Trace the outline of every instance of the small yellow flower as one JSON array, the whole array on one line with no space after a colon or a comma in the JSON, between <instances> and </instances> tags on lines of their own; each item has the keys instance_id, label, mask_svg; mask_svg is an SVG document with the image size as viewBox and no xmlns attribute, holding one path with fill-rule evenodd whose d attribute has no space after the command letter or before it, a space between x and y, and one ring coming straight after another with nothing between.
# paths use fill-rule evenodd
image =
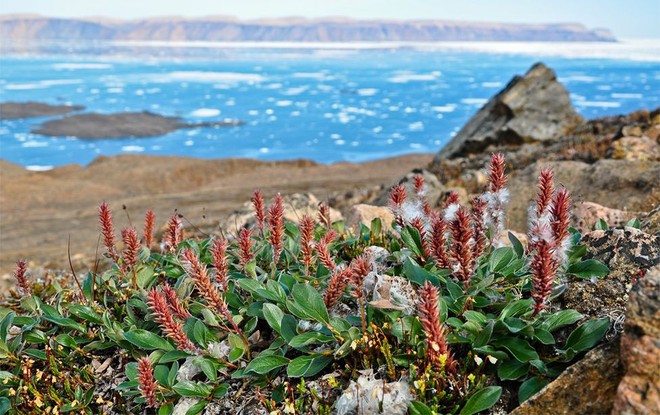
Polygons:
<instances>
[{"instance_id":1,"label":"small yellow flower","mask_svg":"<svg viewBox=\"0 0 660 415\"><path fill-rule=\"evenodd\" d=\"M5 386L9 381L9 378L5 378L2 382Z\"/></svg>"},{"instance_id":2,"label":"small yellow flower","mask_svg":"<svg viewBox=\"0 0 660 415\"><path fill-rule=\"evenodd\" d=\"M103 404L104 402L103 398L101 397L103 396L99 396L95 402L98 404Z\"/></svg>"},{"instance_id":3,"label":"small yellow flower","mask_svg":"<svg viewBox=\"0 0 660 415\"><path fill-rule=\"evenodd\" d=\"M296 413L294 404L292 402L288 402L288 399L287 402L285 404L283 412L285 414L294 414Z\"/></svg>"},{"instance_id":4,"label":"small yellow flower","mask_svg":"<svg viewBox=\"0 0 660 415\"><path fill-rule=\"evenodd\" d=\"M9 396L14 396L16 395L16 391L12 388L10 388L9 391Z\"/></svg>"},{"instance_id":5,"label":"small yellow flower","mask_svg":"<svg viewBox=\"0 0 660 415\"><path fill-rule=\"evenodd\" d=\"M468 379L470 382L474 382L475 378L475 375L471 373L468 375Z\"/></svg>"},{"instance_id":6,"label":"small yellow flower","mask_svg":"<svg viewBox=\"0 0 660 415\"><path fill-rule=\"evenodd\" d=\"M39 408L41 408L43 405L43 401L39 398L41 397L36 397L34 401L35 405Z\"/></svg>"},{"instance_id":7,"label":"small yellow flower","mask_svg":"<svg viewBox=\"0 0 660 415\"><path fill-rule=\"evenodd\" d=\"M335 377L333 376L332 376L327 379L328 384L333 388L335 388L339 386L339 385Z\"/></svg>"},{"instance_id":8,"label":"small yellow flower","mask_svg":"<svg viewBox=\"0 0 660 415\"><path fill-rule=\"evenodd\" d=\"M41 377L42 379L44 373L42 372L44 371L38 370L37 369L36 375L36 377L35 375L37 381L41 380Z\"/></svg>"}]
</instances>

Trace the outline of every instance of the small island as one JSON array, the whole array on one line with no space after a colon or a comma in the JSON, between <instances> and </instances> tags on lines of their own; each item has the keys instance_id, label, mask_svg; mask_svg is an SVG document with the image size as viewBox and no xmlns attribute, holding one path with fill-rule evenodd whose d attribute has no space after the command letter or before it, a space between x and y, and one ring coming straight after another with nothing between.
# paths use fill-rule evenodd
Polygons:
<instances>
[{"instance_id":1,"label":"small island","mask_svg":"<svg viewBox=\"0 0 660 415\"><path fill-rule=\"evenodd\" d=\"M67 114L71 112L84 110L86 107L79 105L54 105L38 102L31 101L27 102L10 102L0 103L0 119L5 120L11 120L24 118L39 117L54 116Z\"/></svg>"},{"instance_id":2,"label":"small island","mask_svg":"<svg viewBox=\"0 0 660 415\"><path fill-rule=\"evenodd\" d=\"M123 113L107 114L89 113L72 115L59 119L51 120L32 130L32 133L48 136L68 136L85 139L140 137L151 137L164 135L183 128L218 127L227 127L243 125L243 121L231 120L197 123L188 123L177 117L164 116L148 112L125 112Z\"/></svg>"}]
</instances>

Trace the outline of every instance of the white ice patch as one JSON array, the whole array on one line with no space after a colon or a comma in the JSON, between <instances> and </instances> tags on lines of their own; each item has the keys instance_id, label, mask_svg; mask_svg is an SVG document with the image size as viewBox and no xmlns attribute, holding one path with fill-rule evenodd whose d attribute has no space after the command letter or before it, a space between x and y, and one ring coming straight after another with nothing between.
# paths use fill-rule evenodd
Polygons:
<instances>
[{"instance_id":1,"label":"white ice patch","mask_svg":"<svg viewBox=\"0 0 660 415\"><path fill-rule=\"evenodd\" d=\"M195 110L190 113L190 116L194 117L198 117L202 118L207 117L213 117L217 116L221 114L221 110L217 109L209 108L201 108Z\"/></svg>"},{"instance_id":2,"label":"white ice patch","mask_svg":"<svg viewBox=\"0 0 660 415\"><path fill-rule=\"evenodd\" d=\"M435 106L431 107L432 110L436 112L448 113L452 112L456 109L457 105L455 104L446 104L448 105L439 106Z\"/></svg>"},{"instance_id":3,"label":"white ice patch","mask_svg":"<svg viewBox=\"0 0 660 415\"><path fill-rule=\"evenodd\" d=\"M395 83L421 82L430 81L434 81L437 77L435 73L428 74L424 74L410 73L403 72L398 74L387 79L388 82Z\"/></svg>"},{"instance_id":4,"label":"white ice patch","mask_svg":"<svg viewBox=\"0 0 660 415\"><path fill-rule=\"evenodd\" d=\"M25 167L25 169L31 171L40 172L52 170L55 167L51 165L29 165Z\"/></svg>"},{"instance_id":5,"label":"white ice patch","mask_svg":"<svg viewBox=\"0 0 660 415\"><path fill-rule=\"evenodd\" d=\"M639 99L643 98L643 95L638 93L613 93L612 92L611 97L617 99Z\"/></svg>"},{"instance_id":6,"label":"white ice patch","mask_svg":"<svg viewBox=\"0 0 660 415\"><path fill-rule=\"evenodd\" d=\"M378 93L378 89L372 88L363 88L357 90L357 94L361 96L372 96L377 94Z\"/></svg>"},{"instance_id":7,"label":"white ice patch","mask_svg":"<svg viewBox=\"0 0 660 415\"><path fill-rule=\"evenodd\" d=\"M30 140L21 144L22 147L27 148L31 148L48 147L49 143L48 142L32 140Z\"/></svg>"},{"instance_id":8,"label":"white ice patch","mask_svg":"<svg viewBox=\"0 0 660 415\"><path fill-rule=\"evenodd\" d=\"M480 106L485 104L489 100L485 98L463 98L465 99L461 99L461 103L469 105L476 105Z\"/></svg>"},{"instance_id":9,"label":"white ice patch","mask_svg":"<svg viewBox=\"0 0 660 415\"><path fill-rule=\"evenodd\" d=\"M275 103L276 106L281 107L287 107L292 105L293 103L293 101L289 100L280 100Z\"/></svg>"},{"instance_id":10,"label":"white ice patch","mask_svg":"<svg viewBox=\"0 0 660 415\"><path fill-rule=\"evenodd\" d=\"M162 75L155 75L157 79L163 82L181 81L192 82L256 82L262 82L267 79L263 76L258 74L250 73L226 72L196 71L177 71Z\"/></svg>"},{"instance_id":11,"label":"white ice patch","mask_svg":"<svg viewBox=\"0 0 660 415\"><path fill-rule=\"evenodd\" d=\"M122 146L121 149L124 152L144 152L145 150L145 148L141 146L133 145L128 145L126 146Z\"/></svg>"},{"instance_id":12,"label":"white ice patch","mask_svg":"<svg viewBox=\"0 0 660 415\"><path fill-rule=\"evenodd\" d=\"M584 107L605 108L618 108L622 105L618 102L604 101L577 101L579 102L575 102L575 105L579 107Z\"/></svg>"},{"instance_id":13,"label":"white ice patch","mask_svg":"<svg viewBox=\"0 0 660 415\"><path fill-rule=\"evenodd\" d=\"M111 64L103 63L58 63L51 66L54 70L69 70L88 69L95 70L110 69L113 67Z\"/></svg>"},{"instance_id":14,"label":"white ice patch","mask_svg":"<svg viewBox=\"0 0 660 415\"><path fill-rule=\"evenodd\" d=\"M416 122L409 124L408 129L411 131L422 131L424 130L424 126L423 122L419 121L420 122Z\"/></svg>"}]
</instances>

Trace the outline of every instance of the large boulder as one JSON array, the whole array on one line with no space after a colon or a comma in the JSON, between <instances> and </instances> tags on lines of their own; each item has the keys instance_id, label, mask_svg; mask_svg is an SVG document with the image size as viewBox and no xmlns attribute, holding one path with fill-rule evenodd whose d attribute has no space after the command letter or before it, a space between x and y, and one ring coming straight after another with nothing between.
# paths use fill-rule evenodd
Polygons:
<instances>
[{"instance_id":1,"label":"large boulder","mask_svg":"<svg viewBox=\"0 0 660 415\"><path fill-rule=\"evenodd\" d=\"M537 63L523 76L515 76L505 88L487 102L470 120L463 128L439 153L434 160L434 165L443 159L458 157L481 152L491 145L515 145L531 142L551 142L557 139L570 129L582 123L583 119L575 110L571 104L568 91L558 82L554 71L541 63Z\"/></svg>"},{"instance_id":2,"label":"large boulder","mask_svg":"<svg viewBox=\"0 0 660 415\"><path fill-rule=\"evenodd\" d=\"M624 367L625 373L618 387L614 404L613 415L636 414L653 414L660 410L660 267L654 267L634 287L630 294L630 300L627 307L624 333L621 338L621 359Z\"/></svg>"}]
</instances>

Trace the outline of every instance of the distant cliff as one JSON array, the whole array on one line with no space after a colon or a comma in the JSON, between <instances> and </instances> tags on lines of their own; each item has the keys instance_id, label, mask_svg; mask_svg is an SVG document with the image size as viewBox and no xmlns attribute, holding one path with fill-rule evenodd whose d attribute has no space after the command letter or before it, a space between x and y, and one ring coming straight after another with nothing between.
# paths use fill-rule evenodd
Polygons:
<instances>
[{"instance_id":1,"label":"distant cliff","mask_svg":"<svg viewBox=\"0 0 660 415\"><path fill-rule=\"evenodd\" d=\"M52 18L34 15L0 15L0 39L23 40L141 40L166 41L233 41L343 42L414 41L422 42L431 41L617 41L607 29L588 29L582 25L574 23L554 24L517 24L483 23L429 20L356 20L345 18L326 18L316 19L290 18L243 20L225 16L188 19L177 17L164 17L140 20L116 20L101 18Z\"/></svg>"}]
</instances>

